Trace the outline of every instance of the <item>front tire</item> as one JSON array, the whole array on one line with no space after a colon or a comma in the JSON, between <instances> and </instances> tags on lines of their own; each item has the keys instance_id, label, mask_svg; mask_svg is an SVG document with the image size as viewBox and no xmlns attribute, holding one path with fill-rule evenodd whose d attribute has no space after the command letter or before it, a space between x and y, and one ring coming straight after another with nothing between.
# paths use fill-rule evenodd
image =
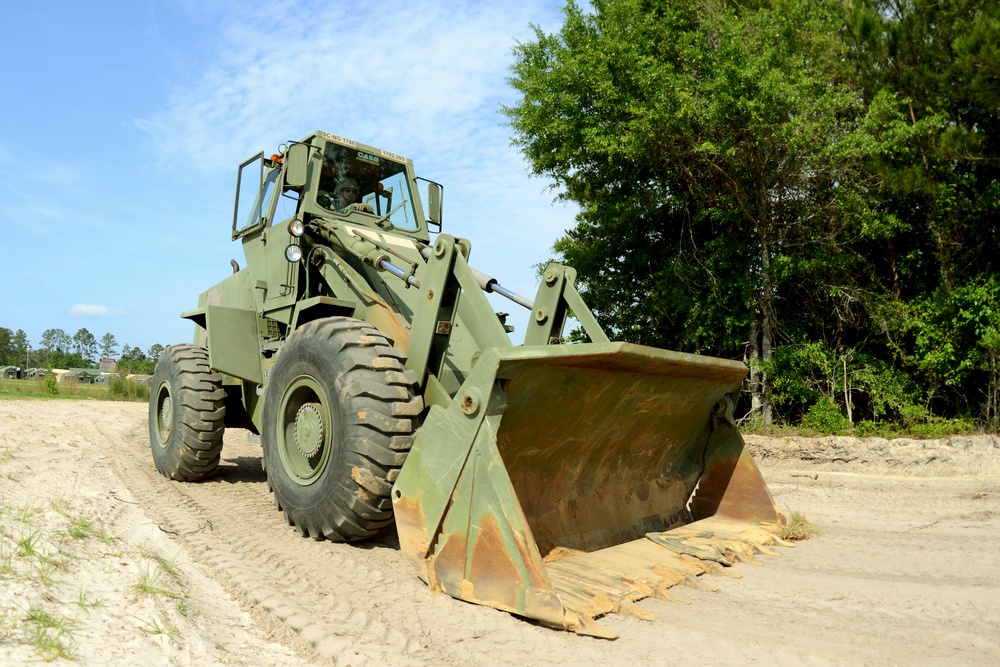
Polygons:
<instances>
[{"instance_id":1,"label":"front tire","mask_svg":"<svg viewBox=\"0 0 1000 667\"><path fill-rule=\"evenodd\" d=\"M365 539L392 523L391 487L409 451L423 406L422 398L415 395L416 377L403 366L405 356L386 336L367 323L348 317L334 317L308 323L288 337L271 370L265 391L262 421L263 464L276 505L303 536L349 543Z\"/></svg>"},{"instance_id":2,"label":"front tire","mask_svg":"<svg viewBox=\"0 0 1000 667\"><path fill-rule=\"evenodd\" d=\"M225 415L225 394L221 374L211 371L206 348L190 344L169 346L159 358L152 380L149 408L149 428L152 456L156 467L165 477L180 481L197 481L212 475L218 467L222 451Z\"/></svg>"}]
</instances>

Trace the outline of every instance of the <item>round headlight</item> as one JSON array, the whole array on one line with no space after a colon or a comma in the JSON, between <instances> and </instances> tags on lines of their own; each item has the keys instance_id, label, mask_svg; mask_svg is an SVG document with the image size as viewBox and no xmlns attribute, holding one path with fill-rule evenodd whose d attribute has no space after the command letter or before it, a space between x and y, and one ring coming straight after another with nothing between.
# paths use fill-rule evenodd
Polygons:
<instances>
[{"instance_id":1,"label":"round headlight","mask_svg":"<svg viewBox=\"0 0 1000 667\"><path fill-rule=\"evenodd\" d=\"M304 232L304 224L302 220L296 219L292 219L288 225L288 230L291 235L295 237L300 237Z\"/></svg>"},{"instance_id":2,"label":"round headlight","mask_svg":"<svg viewBox=\"0 0 1000 667\"><path fill-rule=\"evenodd\" d=\"M285 256L288 261L293 263L298 262L302 259L302 255L303 255L301 247L293 244L286 247L285 252Z\"/></svg>"}]
</instances>

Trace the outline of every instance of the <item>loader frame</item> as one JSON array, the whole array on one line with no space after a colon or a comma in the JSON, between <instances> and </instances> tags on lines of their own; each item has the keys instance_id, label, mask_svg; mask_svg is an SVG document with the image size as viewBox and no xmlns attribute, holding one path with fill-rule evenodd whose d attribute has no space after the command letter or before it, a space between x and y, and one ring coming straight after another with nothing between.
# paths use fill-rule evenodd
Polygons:
<instances>
[{"instance_id":1,"label":"loader frame","mask_svg":"<svg viewBox=\"0 0 1000 667\"><path fill-rule=\"evenodd\" d=\"M431 588L563 628L602 637L612 636L592 619L754 552L774 540L765 526L782 520L733 420L733 406L747 370L743 363L610 341L577 290L573 268L550 262L533 301L515 294L469 265L471 242L440 232L432 242L428 228L441 226L442 186L416 176L409 158L319 131L267 159L262 152L240 165L231 237L243 245L246 265L199 296L198 307L181 314L195 324L194 346L185 346L184 357L205 361L196 372L225 408L207 407L198 419L262 434L270 485L289 522L314 537L354 539L355 532L329 528L326 519L289 506L289 498L324 475L334 424L353 417L336 409L345 400L362 419L350 436L361 443L369 425L384 434L376 471L354 472L363 503L351 521L378 516L355 534L369 536L391 508L403 553ZM310 332L356 350L378 346L363 358L372 371L343 371L354 389L309 373L309 359L326 348ZM161 461L171 461L172 406L191 383L172 377L159 379L150 415L153 446ZM503 313L496 313L485 293L498 293L531 310L523 345L513 345ZM332 182L360 182L364 203L342 206ZM296 460L295 484L270 482L290 456ZM563 331L572 316L589 342L567 345ZM199 446L218 460L221 439ZM281 356L294 340L295 369ZM374 404L384 413L375 422L363 415ZM270 387L275 375L294 395ZM199 477L210 474L215 464L196 466ZM419 184L425 183L429 208L424 211ZM270 449L276 436L283 443L280 457ZM181 479L186 472L161 468L164 474ZM196 368L177 356L176 368Z\"/></svg>"}]
</instances>

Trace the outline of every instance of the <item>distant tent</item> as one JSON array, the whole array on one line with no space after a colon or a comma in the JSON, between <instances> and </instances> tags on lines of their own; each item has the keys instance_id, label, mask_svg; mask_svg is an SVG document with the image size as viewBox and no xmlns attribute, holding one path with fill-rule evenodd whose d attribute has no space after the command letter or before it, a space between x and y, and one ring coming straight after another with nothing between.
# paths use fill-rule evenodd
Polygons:
<instances>
[{"instance_id":1,"label":"distant tent","mask_svg":"<svg viewBox=\"0 0 1000 667\"><path fill-rule=\"evenodd\" d=\"M100 375L99 371L95 369L71 369L61 374L59 381L64 383L69 382L73 382L81 384L93 384L95 377Z\"/></svg>"}]
</instances>

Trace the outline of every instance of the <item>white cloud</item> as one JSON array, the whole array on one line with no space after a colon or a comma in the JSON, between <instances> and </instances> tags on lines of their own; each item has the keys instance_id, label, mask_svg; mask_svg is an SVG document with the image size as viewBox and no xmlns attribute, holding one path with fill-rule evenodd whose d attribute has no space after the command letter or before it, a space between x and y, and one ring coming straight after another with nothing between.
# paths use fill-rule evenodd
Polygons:
<instances>
[{"instance_id":1,"label":"white cloud","mask_svg":"<svg viewBox=\"0 0 1000 667\"><path fill-rule=\"evenodd\" d=\"M84 318L100 318L104 319L121 317L125 314L121 309L100 305L78 304L73 306L69 309L68 314L73 317Z\"/></svg>"},{"instance_id":2,"label":"white cloud","mask_svg":"<svg viewBox=\"0 0 1000 667\"><path fill-rule=\"evenodd\" d=\"M446 3L385 2L373 9L347 10L329 3L295 3L295 8L245 5L222 19L217 57L192 80L180 82L171 89L167 109L137 122L159 159L171 165L227 170L257 150L322 129L405 154L436 151L459 152L480 144L482 129L499 129L498 106L512 95L505 79L515 38L530 36L529 23L557 16L553 8L540 7L536 1L452 6ZM499 130L491 140L506 144L509 138Z\"/></svg>"},{"instance_id":3,"label":"white cloud","mask_svg":"<svg viewBox=\"0 0 1000 667\"><path fill-rule=\"evenodd\" d=\"M496 276L504 285L532 297L537 283L533 265L550 258L552 242L572 226L576 206L556 205L544 179L530 178L526 162L512 145L500 106L516 103L516 93L507 83L517 41L533 41L532 23L551 33L562 24L561 1L513 0L503 3L446 3L395 0L351 7L326 1L267 4L246 1L214 7L211 23L217 44L215 56L170 85L164 109L136 121L158 165L174 173L235 174L238 164L258 151L273 152L285 141L300 139L320 129L412 158L418 174L445 184L445 232L473 240L473 265ZM219 192L220 202L232 195Z\"/></svg>"}]
</instances>

